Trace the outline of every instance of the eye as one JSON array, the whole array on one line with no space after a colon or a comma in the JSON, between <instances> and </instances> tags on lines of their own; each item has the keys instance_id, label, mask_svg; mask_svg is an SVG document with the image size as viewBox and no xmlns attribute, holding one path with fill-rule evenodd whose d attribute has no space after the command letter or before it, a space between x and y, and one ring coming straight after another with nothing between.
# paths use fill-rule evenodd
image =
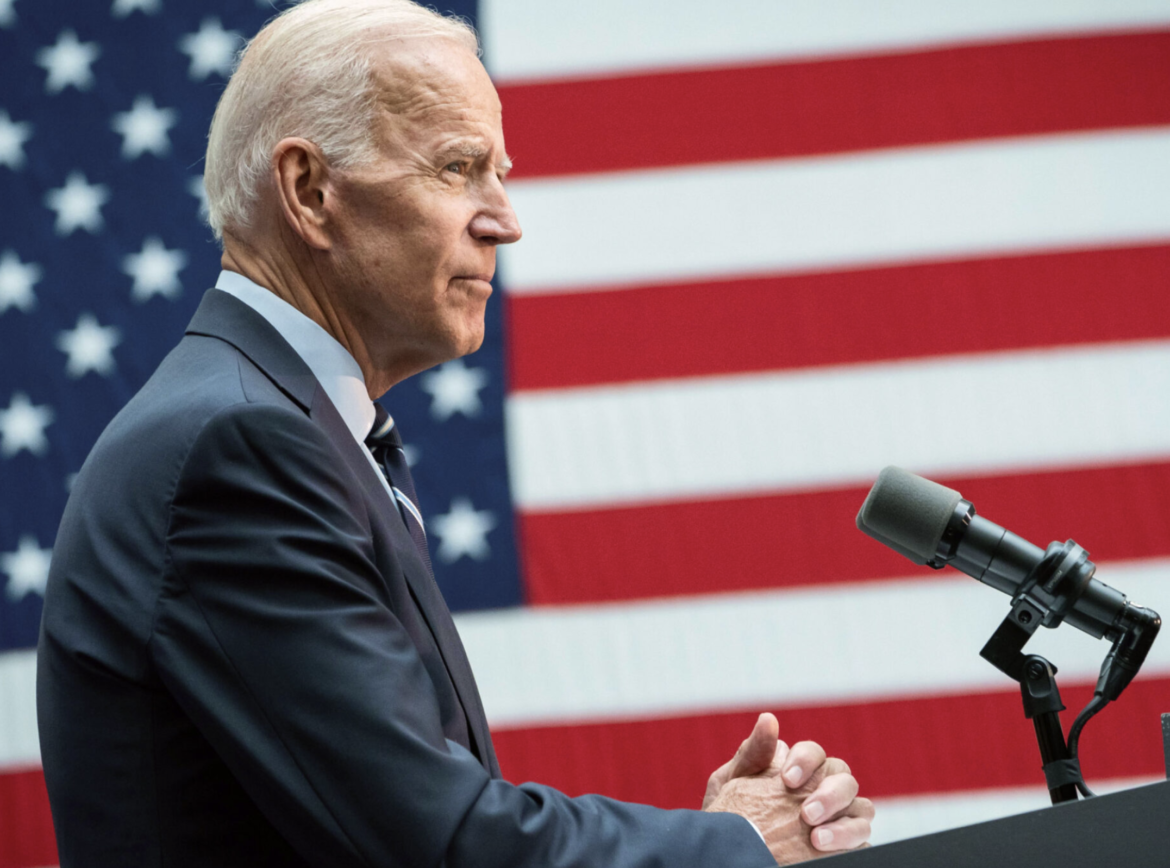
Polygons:
<instances>
[{"instance_id":1,"label":"eye","mask_svg":"<svg viewBox=\"0 0 1170 868\"><path fill-rule=\"evenodd\" d=\"M459 175L465 175L467 164L463 161L457 161L448 164L444 168L444 170Z\"/></svg>"}]
</instances>

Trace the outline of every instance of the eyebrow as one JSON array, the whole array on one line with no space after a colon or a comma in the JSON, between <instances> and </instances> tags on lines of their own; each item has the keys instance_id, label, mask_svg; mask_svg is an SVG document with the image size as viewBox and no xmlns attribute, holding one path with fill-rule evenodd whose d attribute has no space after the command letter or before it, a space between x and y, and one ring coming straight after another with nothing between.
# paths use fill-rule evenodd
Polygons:
<instances>
[{"instance_id":1,"label":"eyebrow","mask_svg":"<svg viewBox=\"0 0 1170 868\"><path fill-rule=\"evenodd\" d=\"M488 151L481 145L473 142L465 141L452 143L440 149L438 153L440 157L445 157L453 155L457 155L473 159L481 158L486 155Z\"/></svg>"},{"instance_id":2,"label":"eyebrow","mask_svg":"<svg viewBox=\"0 0 1170 868\"><path fill-rule=\"evenodd\" d=\"M440 162L452 156L461 156L468 159L478 160L487 156L490 150L477 143L465 141L453 143L441 149L437 155ZM506 153L498 164L498 168L505 174L512 169L512 159Z\"/></svg>"}]
</instances>

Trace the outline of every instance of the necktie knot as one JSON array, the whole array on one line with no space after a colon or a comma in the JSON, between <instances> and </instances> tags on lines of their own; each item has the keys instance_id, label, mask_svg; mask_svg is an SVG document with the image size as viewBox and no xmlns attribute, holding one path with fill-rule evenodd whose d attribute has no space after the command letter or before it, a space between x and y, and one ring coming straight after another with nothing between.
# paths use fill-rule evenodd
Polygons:
<instances>
[{"instance_id":1,"label":"necktie knot","mask_svg":"<svg viewBox=\"0 0 1170 868\"><path fill-rule=\"evenodd\" d=\"M387 447L395 449L401 449L402 441L396 425L393 418L382 405L375 403L375 419L371 429L365 440L366 445L372 450L378 447Z\"/></svg>"}]
</instances>

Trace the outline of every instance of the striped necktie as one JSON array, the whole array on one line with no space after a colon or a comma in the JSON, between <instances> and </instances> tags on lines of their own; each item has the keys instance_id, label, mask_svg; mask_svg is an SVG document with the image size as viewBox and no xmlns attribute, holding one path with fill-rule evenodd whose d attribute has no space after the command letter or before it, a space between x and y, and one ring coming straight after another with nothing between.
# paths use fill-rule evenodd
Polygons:
<instances>
[{"instance_id":1,"label":"striped necktie","mask_svg":"<svg viewBox=\"0 0 1170 868\"><path fill-rule=\"evenodd\" d=\"M402 441L393 419L381 404L374 403L376 414L373 427L365 442L387 481L399 508L400 513L428 571L433 576L433 571L428 549L423 519L417 503L417 496L402 445Z\"/></svg>"}]
</instances>

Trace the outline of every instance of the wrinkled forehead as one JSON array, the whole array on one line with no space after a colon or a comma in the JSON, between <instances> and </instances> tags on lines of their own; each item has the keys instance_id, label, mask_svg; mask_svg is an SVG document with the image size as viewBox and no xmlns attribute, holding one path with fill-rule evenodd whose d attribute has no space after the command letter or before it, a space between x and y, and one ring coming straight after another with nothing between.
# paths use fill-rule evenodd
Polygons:
<instances>
[{"instance_id":1,"label":"wrinkled forehead","mask_svg":"<svg viewBox=\"0 0 1170 868\"><path fill-rule=\"evenodd\" d=\"M461 115L469 111L478 114L499 116L501 109L499 99L486 71L476 55L465 46L452 40L390 40L372 51L373 71L379 108L394 115L407 116L444 114Z\"/></svg>"}]
</instances>

